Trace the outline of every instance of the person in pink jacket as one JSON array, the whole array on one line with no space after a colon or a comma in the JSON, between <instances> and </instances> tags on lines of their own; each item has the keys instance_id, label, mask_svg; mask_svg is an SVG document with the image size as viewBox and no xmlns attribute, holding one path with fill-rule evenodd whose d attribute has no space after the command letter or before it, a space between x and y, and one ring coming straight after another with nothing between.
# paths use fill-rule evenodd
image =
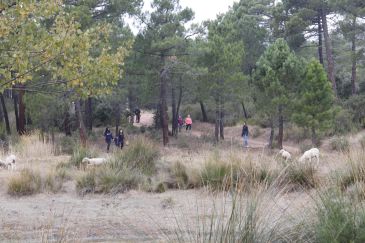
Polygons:
<instances>
[{"instance_id":1,"label":"person in pink jacket","mask_svg":"<svg viewBox=\"0 0 365 243\"><path fill-rule=\"evenodd\" d=\"M189 114L185 119L186 129L187 130L191 130L192 126L192 120Z\"/></svg>"}]
</instances>

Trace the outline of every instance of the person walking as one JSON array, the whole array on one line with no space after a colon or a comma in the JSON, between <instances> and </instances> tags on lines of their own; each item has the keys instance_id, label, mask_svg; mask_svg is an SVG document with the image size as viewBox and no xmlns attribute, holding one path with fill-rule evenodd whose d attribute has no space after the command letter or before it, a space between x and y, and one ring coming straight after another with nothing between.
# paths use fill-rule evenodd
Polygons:
<instances>
[{"instance_id":1,"label":"person walking","mask_svg":"<svg viewBox=\"0 0 365 243\"><path fill-rule=\"evenodd\" d=\"M242 133L241 135L243 138L244 147L246 147L247 149L248 145L248 140L249 132L248 127L246 123L245 121L242 129Z\"/></svg>"},{"instance_id":2,"label":"person walking","mask_svg":"<svg viewBox=\"0 0 365 243\"><path fill-rule=\"evenodd\" d=\"M181 132L181 128L182 128L184 123L183 119L181 115L179 115L178 120L177 120L179 132Z\"/></svg>"},{"instance_id":3,"label":"person walking","mask_svg":"<svg viewBox=\"0 0 365 243\"><path fill-rule=\"evenodd\" d=\"M190 116L190 114L185 118L186 130L187 131L192 129L192 120Z\"/></svg>"},{"instance_id":4,"label":"person walking","mask_svg":"<svg viewBox=\"0 0 365 243\"><path fill-rule=\"evenodd\" d=\"M107 152L109 152L110 146L112 142L113 138L112 132L110 131L108 127L107 127L104 133L105 140L107 144Z\"/></svg>"},{"instance_id":5,"label":"person walking","mask_svg":"<svg viewBox=\"0 0 365 243\"><path fill-rule=\"evenodd\" d=\"M122 150L124 146L124 140L125 136L124 138L124 133L122 129L119 131L119 133L117 138L118 142L118 147L119 145Z\"/></svg>"}]
</instances>

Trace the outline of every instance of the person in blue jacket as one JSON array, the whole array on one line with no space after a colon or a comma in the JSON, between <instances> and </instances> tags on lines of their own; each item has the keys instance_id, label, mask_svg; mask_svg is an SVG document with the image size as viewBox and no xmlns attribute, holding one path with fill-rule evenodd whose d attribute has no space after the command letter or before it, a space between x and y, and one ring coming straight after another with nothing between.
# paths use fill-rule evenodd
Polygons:
<instances>
[{"instance_id":1,"label":"person in blue jacket","mask_svg":"<svg viewBox=\"0 0 365 243\"><path fill-rule=\"evenodd\" d=\"M249 132L248 127L246 123L245 121L242 129L242 133L241 136L243 137L244 147L248 147L248 140Z\"/></svg>"}]
</instances>

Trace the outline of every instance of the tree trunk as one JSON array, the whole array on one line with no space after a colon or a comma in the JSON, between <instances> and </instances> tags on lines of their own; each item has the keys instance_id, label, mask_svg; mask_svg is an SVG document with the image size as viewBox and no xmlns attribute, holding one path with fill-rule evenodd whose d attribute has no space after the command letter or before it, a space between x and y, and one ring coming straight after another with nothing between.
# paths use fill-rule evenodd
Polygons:
<instances>
[{"instance_id":1,"label":"tree trunk","mask_svg":"<svg viewBox=\"0 0 365 243\"><path fill-rule=\"evenodd\" d=\"M323 47L322 34L323 30L322 32L321 17L319 13L318 18L318 52L319 62L323 65L324 65L323 52Z\"/></svg>"},{"instance_id":2,"label":"tree trunk","mask_svg":"<svg viewBox=\"0 0 365 243\"><path fill-rule=\"evenodd\" d=\"M355 33L356 27L356 17L354 17L353 20L353 25L354 31L351 42L352 42L352 48L351 46L352 54L352 68L351 79L352 95L355 95L356 93L356 88L357 70L357 62L356 43L356 31Z\"/></svg>"},{"instance_id":3,"label":"tree trunk","mask_svg":"<svg viewBox=\"0 0 365 243\"><path fill-rule=\"evenodd\" d=\"M179 91L179 95L178 100L177 107L176 111L177 115L178 116L180 112L180 108L181 104L183 91L182 86L181 80L180 79Z\"/></svg>"},{"instance_id":4,"label":"tree trunk","mask_svg":"<svg viewBox=\"0 0 365 243\"><path fill-rule=\"evenodd\" d=\"M315 129L314 127L311 128L312 132L312 139L311 137L312 141L312 145L314 146L317 146L317 138L316 134Z\"/></svg>"},{"instance_id":5,"label":"tree trunk","mask_svg":"<svg viewBox=\"0 0 365 243\"><path fill-rule=\"evenodd\" d=\"M273 120L270 120L270 134L268 147L271 149L273 148L274 132L274 125Z\"/></svg>"},{"instance_id":6,"label":"tree trunk","mask_svg":"<svg viewBox=\"0 0 365 243\"><path fill-rule=\"evenodd\" d=\"M280 105L279 110L279 126L278 139L278 143L277 145L279 149L281 149L284 147L282 146L283 140L283 123L284 123L282 111L282 107Z\"/></svg>"},{"instance_id":7,"label":"tree trunk","mask_svg":"<svg viewBox=\"0 0 365 243\"><path fill-rule=\"evenodd\" d=\"M208 122L208 118L206 112L205 106L202 100L199 101L200 104L202 115L203 122Z\"/></svg>"},{"instance_id":8,"label":"tree trunk","mask_svg":"<svg viewBox=\"0 0 365 243\"><path fill-rule=\"evenodd\" d=\"M64 123L64 131L66 136L70 136L72 135L71 133L71 129L70 114L68 110L65 112Z\"/></svg>"},{"instance_id":9,"label":"tree trunk","mask_svg":"<svg viewBox=\"0 0 365 243\"><path fill-rule=\"evenodd\" d=\"M248 116L247 111L245 107L243 100L241 103L244 115L245 119L248 119Z\"/></svg>"},{"instance_id":10,"label":"tree trunk","mask_svg":"<svg viewBox=\"0 0 365 243\"><path fill-rule=\"evenodd\" d=\"M26 120L25 113L25 106L23 98L24 94L23 86L20 86L21 88L18 93L19 95L19 101L18 99L19 105L19 131L18 131L20 135L23 135L26 131L25 124Z\"/></svg>"},{"instance_id":11,"label":"tree trunk","mask_svg":"<svg viewBox=\"0 0 365 243\"><path fill-rule=\"evenodd\" d=\"M86 147L86 131L84 121L82 115L81 109L80 100L76 100L75 105L76 113L78 117L79 127L80 141L82 146L85 147Z\"/></svg>"},{"instance_id":12,"label":"tree trunk","mask_svg":"<svg viewBox=\"0 0 365 243\"><path fill-rule=\"evenodd\" d=\"M14 93L13 94L14 110L15 115L16 129L18 133L19 131L19 120L18 105L18 94Z\"/></svg>"},{"instance_id":13,"label":"tree trunk","mask_svg":"<svg viewBox=\"0 0 365 243\"><path fill-rule=\"evenodd\" d=\"M219 102L217 98L216 101L216 110L215 114L216 112L215 123L215 142L218 143L219 141L219 133L220 119L219 104Z\"/></svg>"},{"instance_id":14,"label":"tree trunk","mask_svg":"<svg viewBox=\"0 0 365 243\"><path fill-rule=\"evenodd\" d=\"M135 108L133 91L130 83L128 91L128 102L130 113L131 113L130 122L132 125L134 122L134 108Z\"/></svg>"},{"instance_id":15,"label":"tree trunk","mask_svg":"<svg viewBox=\"0 0 365 243\"><path fill-rule=\"evenodd\" d=\"M335 77L334 62L333 55L333 51L331 41L328 30L327 19L327 14L324 9L321 9L322 24L324 37L325 44L326 50L327 64L328 66L327 71L329 80L332 82L332 87L335 95L337 98L337 89Z\"/></svg>"},{"instance_id":16,"label":"tree trunk","mask_svg":"<svg viewBox=\"0 0 365 243\"><path fill-rule=\"evenodd\" d=\"M178 131L177 120L178 120L176 104L175 89L174 85L171 86L173 86L171 90L172 106L172 119L171 123L172 127L172 134L173 136L177 136Z\"/></svg>"},{"instance_id":17,"label":"tree trunk","mask_svg":"<svg viewBox=\"0 0 365 243\"><path fill-rule=\"evenodd\" d=\"M9 135L11 135L11 133L9 121L8 114L6 106L4 97L2 93L0 93L0 97L2 109L4 117L5 124L7 133Z\"/></svg>"},{"instance_id":18,"label":"tree trunk","mask_svg":"<svg viewBox=\"0 0 365 243\"><path fill-rule=\"evenodd\" d=\"M220 124L219 122L220 126L220 137L223 141L224 139L224 109L221 108L220 113Z\"/></svg>"},{"instance_id":19,"label":"tree trunk","mask_svg":"<svg viewBox=\"0 0 365 243\"><path fill-rule=\"evenodd\" d=\"M85 101L85 106L86 110L85 108L86 113L85 111L86 121L86 127L88 131L92 131L92 118L93 120L92 111L92 98L90 97L88 97L86 103Z\"/></svg>"},{"instance_id":20,"label":"tree trunk","mask_svg":"<svg viewBox=\"0 0 365 243\"><path fill-rule=\"evenodd\" d=\"M168 123L167 104L166 97L167 83L167 79L168 71L163 65L163 67L160 72L160 107L161 123L163 139L163 145L165 146L167 145L169 141L168 132ZM162 63L164 64L164 57L162 57L163 61Z\"/></svg>"},{"instance_id":21,"label":"tree trunk","mask_svg":"<svg viewBox=\"0 0 365 243\"><path fill-rule=\"evenodd\" d=\"M115 117L115 125L116 129L115 133L116 137L119 133L119 127L121 120L121 109L120 105L117 105Z\"/></svg>"}]
</instances>

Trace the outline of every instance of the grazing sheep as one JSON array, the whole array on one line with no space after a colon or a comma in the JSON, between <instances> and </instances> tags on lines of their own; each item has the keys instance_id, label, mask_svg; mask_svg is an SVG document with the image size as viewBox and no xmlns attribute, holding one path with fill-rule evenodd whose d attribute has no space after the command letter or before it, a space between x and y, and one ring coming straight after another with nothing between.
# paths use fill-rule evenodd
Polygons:
<instances>
[{"instance_id":1,"label":"grazing sheep","mask_svg":"<svg viewBox=\"0 0 365 243\"><path fill-rule=\"evenodd\" d=\"M87 166L96 166L101 165L107 162L107 159L103 158L89 158L85 157L84 159L83 157L82 163Z\"/></svg>"},{"instance_id":2,"label":"grazing sheep","mask_svg":"<svg viewBox=\"0 0 365 243\"><path fill-rule=\"evenodd\" d=\"M282 157L282 158L286 160L284 161L287 161L291 159L291 154L287 151L285 149L281 149L279 152L279 153Z\"/></svg>"},{"instance_id":3,"label":"grazing sheep","mask_svg":"<svg viewBox=\"0 0 365 243\"><path fill-rule=\"evenodd\" d=\"M8 156L5 159L5 161L1 160L0 161L0 167L5 168L7 168L9 171L11 167L12 172L14 170L16 170L16 163L15 165L16 160L16 156L12 154Z\"/></svg>"},{"instance_id":4,"label":"grazing sheep","mask_svg":"<svg viewBox=\"0 0 365 243\"><path fill-rule=\"evenodd\" d=\"M314 156L317 160L317 166L319 163L319 150L316 148L312 148L309 150L304 152L304 154L299 158L299 162L304 162L305 160L309 160L311 163L311 160Z\"/></svg>"}]
</instances>

